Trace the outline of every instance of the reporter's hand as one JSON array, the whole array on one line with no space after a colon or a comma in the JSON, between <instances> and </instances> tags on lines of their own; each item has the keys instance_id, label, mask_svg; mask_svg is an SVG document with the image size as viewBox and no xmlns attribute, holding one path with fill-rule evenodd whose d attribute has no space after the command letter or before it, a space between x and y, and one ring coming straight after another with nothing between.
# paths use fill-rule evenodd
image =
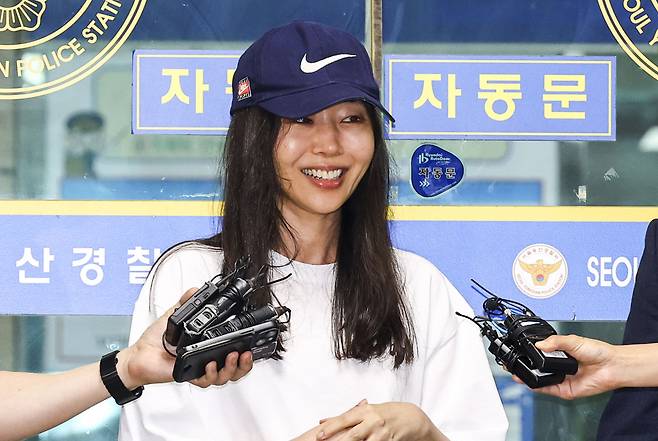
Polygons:
<instances>
[{"instance_id":1,"label":"reporter's hand","mask_svg":"<svg viewBox=\"0 0 658 441\"><path fill-rule=\"evenodd\" d=\"M253 367L252 352L245 352L241 354L237 352L231 352L226 356L224 367L218 371L216 362L214 361L206 365L204 376L191 381L190 382L195 385L200 387L205 388L211 385L223 385L231 381L236 381L245 376Z\"/></svg>"},{"instance_id":2,"label":"reporter's hand","mask_svg":"<svg viewBox=\"0 0 658 441\"><path fill-rule=\"evenodd\" d=\"M163 349L162 336L165 331L168 319L171 314L198 290L193 287L183 295L177 304L168 310L156 321L149 326L134 344L119 353L118 358L117 370L126 387L131 390L141 385L173 381L173 369L175 358ZM235 352L227 355L225 366L218 372L216 362L209 363L206 367L205 375L190 382L200 387L207 387L211 385L222 385L230 381L236 381L248 373L253 365L251 352L245 352L238 357L239 353Z\"/></svg>"},{"instance_id":3,"label":"reporter's hand","mask_svg":"<svg viewBox=\"0 0 658 441\"><path fill-rule=\"evenodd\" d=\"M593 395L608 391L615 388L618 382L615 372L616 364L616 347L605 342L574 335L563 336L555 335L535 344L542 351L549 352L559 350L567 352L579 362L578 371L575 375L567 375L564 381L559 384L536 389L535 391L569 400ZM516 382L520 382L519 378L515 378Z\"/></svg>"},{"instance_id":4,"label":"reporter's hand","mask_svg":"<svg viewBox=\"0 0 658 441\"><path fill-rule=\"evenodd\" d=\"M390 402L378 404L370 404L364 399L354 407L338 416L322 419L315 439L325 441L330 439L345 440L367 440L371 441L388 440L404 441L409 440L447 440L433 424L422 410L414 404L402 402ZM336 436L339 432L344 432L340 436Z\"/></svg>"}]
</instances>

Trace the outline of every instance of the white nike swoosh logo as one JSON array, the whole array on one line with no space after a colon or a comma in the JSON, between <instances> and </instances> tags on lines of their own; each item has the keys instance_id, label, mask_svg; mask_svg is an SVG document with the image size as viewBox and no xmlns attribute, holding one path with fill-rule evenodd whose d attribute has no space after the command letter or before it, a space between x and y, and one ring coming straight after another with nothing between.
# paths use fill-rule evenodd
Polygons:
<instances>
[{"instance_id":1,"label":"white nike swoosh logo","mask_svg":"<svg viewBox=\"0 0 658 441\"><path fill-rule=\"evenodd\" d=\"M353 54L338 54L313 62L309 62L306 58L306 54L304 54L300 64L301 71L308 74L316 72L330 64L346 58L357 57Z\"/></svg>"}]
</instances>

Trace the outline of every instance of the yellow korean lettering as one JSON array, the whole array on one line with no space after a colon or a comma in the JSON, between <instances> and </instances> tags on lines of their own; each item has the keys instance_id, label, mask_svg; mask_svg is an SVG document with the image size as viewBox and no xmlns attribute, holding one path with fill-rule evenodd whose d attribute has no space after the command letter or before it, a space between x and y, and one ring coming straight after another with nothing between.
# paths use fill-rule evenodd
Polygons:
<instances>
[{"instance_id":1,"label":"yellow korean lettering","mask_svg":"<svg viewBox=\"0 0 658 441\"><path fill-rule=\"evenodd\" d=\"M196 87L195 104L195 113L200 114L204 113L204 99L203 94L209 91L209 84L204 83L204 73L203 69L196 69L195 74Z\"/></svg>"},{"instance_id":2,"label":"yellow korean lettering","mask_svg":"<svg viewBox=\"0 0 658 441\"><path fill-rule=\"evenodd\" d=\"M413 107L416 109L428 102L434 107L438 109L443 109L443 102L437 98L434 92L433 82L441 81L443 75L439 74L414 74L414 80L423 82L423 86L420 97L414 101ZM447 108L448 118L456 118L456 98L462 95L462 89L458 88L456 84L456 74L448 74L448 91L447 95L448 109Z\"/></svg>"},{"instance_id":3,"label":"yellow korean lettering","mask_svg":"<svg viewBox=\"0 0 658 441\"><path fill-rule=\"evenodd\" d=\"M477 98L485 100L485 112L488 117L496 121L505 121L512 117L516 108L515 100L521 99L522 95L520 82L522 77L518 74L480 74L479 79L480 91ZM494 110L494 104L501 100L505 105L505 110L501 112Z\"/></svg>"},{"instance_id":4,"label":"yellow korean lettering","mask_svg":"<svg viewBox=\"0 0 658 441\"><path fill-rule=\"evenodd\" d=\"M456 98L462 95L462 90L456 87L456 74L448 74L448 118L452 119L456 118Z\"/></svg>"},{"instance_id":5,"label":"yellow korean lettering","mask_svg":"<svg viewBox=\"0 0 658 441\"><path fill-rule=\"evenodd\" d=\"M165 95L161 97L161 104L165 104L171 101L175 97L185 104L189 104L190 100L188 96L183 92L181 82L181 77L188 76L190 71L187 69L174 69L164 68L161 75L170 77L170 82L169 89Z\"/></svg>"},{"instance_id":6,"label":"yellow korean lettering","mask_svg":"<svg viewBox=\"0 0 658 441\"><path fill-rule=\"evenodd\" d=\"M587 114L583 111L578 111L570 110L571 103L576 102L587 102L586 87L586 79L585 75L568 75L548 74L544 76L544 92L543 96L544 106L544 118L549 119L585 119ZM555 110L557 106L560 110Z\"/></svg>"},{"instance_id":7,"label":"yellow korean lettering","mask_svg":"<svg viewBox=\"0 0 658 441\"><path fill-rule=\"evenodd\" d=\"M442 109L442 102L435 96L432 82L441 80L441 74L414 74L414 81L423 81L423 86L421 94L419 98L414 101L413 106L415 110L420 107L429 101L431 105L438 109Z\"/></svg>"},{"instance_id":8,"label":"yellow korean lettering","mask_svg":"<svg viewBox=\"0 0 658 441\"><path fill-rule=\"evenodd\" d=\"M228 85L225 89L225 94L230 95L232 95L233 92L232 87L232 82L234 74L236 70L235 68L231 68L226 70L226 82Z\"/></svg>"}]
</instances>

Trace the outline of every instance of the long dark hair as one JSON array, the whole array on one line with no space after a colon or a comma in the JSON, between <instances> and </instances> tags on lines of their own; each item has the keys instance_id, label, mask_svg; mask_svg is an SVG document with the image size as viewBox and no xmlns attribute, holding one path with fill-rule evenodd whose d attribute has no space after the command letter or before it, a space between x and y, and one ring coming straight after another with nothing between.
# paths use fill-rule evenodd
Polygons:
<instances>
[{"instance_id":1,"label":"long dark hair","mask_svg":"<svg viewBox=\"0 0 658 441\"><path fill-rule=\"evenodd\" d=\"M332 326L335 356L339 359L352 358L364 361L388 355L393 357L395 367L412 362L415 354L415 335L389 233L387 222L390 160L382 130L381 118L371 105L366 104L374 133L375 145L373 158L364 176L354 192L342 207L340 231L338 242L336 276L332 313ZM252 272L270 263L270 250L283 249L282 230L294 238L294 233L283 217L278 205L282 192L274 161L274 151L281 126L280 118L258 107L251 107L238 111L232 118L224 149L224 206L222 231L213 237L198 241L202 244L223 249L224 273L233 268L240 256L250 255ZM259 289L249 301L255 306L262 306L271 302L271 292Z\"/></svg>"}]
</instances>

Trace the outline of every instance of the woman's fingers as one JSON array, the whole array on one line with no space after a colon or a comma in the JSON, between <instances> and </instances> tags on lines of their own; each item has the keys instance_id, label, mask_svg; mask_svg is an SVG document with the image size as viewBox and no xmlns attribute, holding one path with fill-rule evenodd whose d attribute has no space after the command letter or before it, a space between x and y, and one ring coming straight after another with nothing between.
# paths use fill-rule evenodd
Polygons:
<instances>
[{"instance_id":1,"label":"woman's fingers","mask_svg":"<svg viewBox=\"0 0 658 441\"><path fill-rule=\"evenodd\" d=\"M320 424L321 428L317 436L317 440L325 440L343 430L352 428L362 422L364 418L364 413L363 409L367 407L367 400L362 400L357 405L340 415L329 418L324 418Z\"/></svg>"},{"instance_id":2,"label":"woman's fingers","mask_svg":"<svg viewBox=\"0 0 658 441\"><path fill-rule=\"evenodd\" d=\"M366 419L349 430L338 439L340 441L365 440L388 440L392 439L390 436L390 432L383 419L373 418L371 419Z\"/></svg>"},{"instance_id":3,"label":"woman's fingers","mask_svg":"<svg viewBox=\"0 0 658 441\"><path fill-rule=\"evenodd\" d=\"M363 398L358 404L353 407L357 407L368 403L367 399ZM323 424L326 421L332 418L328 417L327 418L323 418L319 420L319 424Z\"/></svg>"}]
</instances>

